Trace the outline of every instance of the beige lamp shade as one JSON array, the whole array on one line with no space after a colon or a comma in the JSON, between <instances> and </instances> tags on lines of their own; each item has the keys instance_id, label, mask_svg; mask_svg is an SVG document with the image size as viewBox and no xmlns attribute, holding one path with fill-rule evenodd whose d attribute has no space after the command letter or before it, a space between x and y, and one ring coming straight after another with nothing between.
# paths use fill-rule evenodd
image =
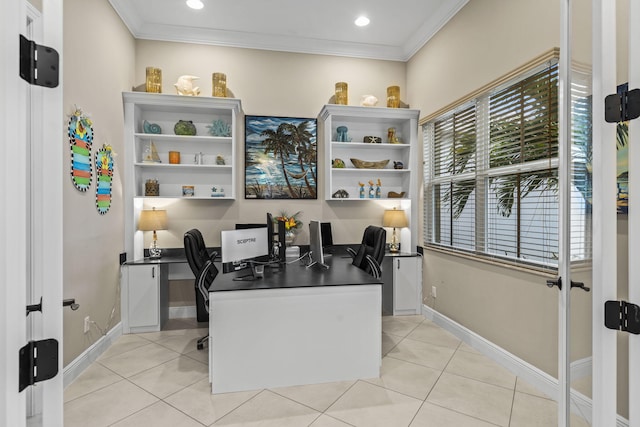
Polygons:
<instances>
[{"instance_id":1,"label":"beige lamp shade","mask_svg":"<svg viewBox=\"0 0 640 427\"><path fill-rule=\"evenodd\" d=\"M402 210L392 209L394 210L385 210L383 218L383 227L402 228L408 226L408 221L405 212Z\"/></svg>"},{"instance_id":2,"label":"beige lamp shade","mask_svg":"<svg viewBox=\"0 0 640 427\"><path fill-rule=\"evenodd\" d=\"M166 210L156 210L154 207L153 210L145 210L141 211L138 223L138 229L142 231L146 231L167 230L167 215Z\"/></svg>"}]
</instances>

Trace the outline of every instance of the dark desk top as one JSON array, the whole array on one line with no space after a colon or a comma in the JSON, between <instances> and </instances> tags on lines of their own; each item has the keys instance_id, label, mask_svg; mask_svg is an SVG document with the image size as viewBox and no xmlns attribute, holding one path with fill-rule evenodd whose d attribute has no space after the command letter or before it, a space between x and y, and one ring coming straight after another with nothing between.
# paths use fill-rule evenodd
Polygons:
<instances>
[{"instance_id":1,"label":"dark desk top","mask_svg":"<svg viewBox=\"0 0 640 427\"><path fill-rule=\"evenodd\" d=\"M351 264L351 258L338 255L325 258L325 263L330 266L329 270L317 264L308 268L298 260L279 269L275 269L265 266L264 277L250 281L234 281L233 277L249 274L249 270L245 270L224 274L220 266L218 265L220 271L210 288L210 292L280 288L314 287L321 286L338 286L368 284L382 284L382 281L377 279Z\"/></svg>"}]
</instances>

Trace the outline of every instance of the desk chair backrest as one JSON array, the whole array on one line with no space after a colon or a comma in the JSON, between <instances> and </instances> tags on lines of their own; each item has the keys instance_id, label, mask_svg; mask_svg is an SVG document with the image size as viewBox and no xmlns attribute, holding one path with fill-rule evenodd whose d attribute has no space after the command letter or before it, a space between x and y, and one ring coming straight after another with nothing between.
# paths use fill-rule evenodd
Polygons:
<instances>
[{"instance_id":1,"label":"desk chair backrest","mask_svg":"<svg viewBox=\"0 0 640 427\"><path fill-rule=\"evenodd\" d=\"M218 270L213 263L213 259L216 254L209 254L200 231L196 229L191 229L184 234L184 245L186 257L189 265L195 277L194 288L195 286L197 317L198 322L204 322L208 321L208 289L218 273Z\"/></svg>"},{"instance_id":2,"label":"desk chair backrest","mask_svg":"<svg viewBox=\"0 0 640 427\"><path fill-rule=\"evenodd\" d=\"M386 231L384 228L370 225L364 231L362 242L354 256L352 264L364 270L378 278L380 277L380 266L384 257L386 241ZM370 261L375 261L375 264Z\"/></svg>"}]
</instances>

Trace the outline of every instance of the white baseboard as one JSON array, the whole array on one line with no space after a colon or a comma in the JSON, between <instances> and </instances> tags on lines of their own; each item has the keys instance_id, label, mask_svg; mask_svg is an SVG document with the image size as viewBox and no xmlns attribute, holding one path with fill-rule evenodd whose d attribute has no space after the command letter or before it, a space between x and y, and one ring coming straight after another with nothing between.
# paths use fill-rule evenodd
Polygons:
<instances>
[{"instance_id":1,"label":"white baseboard","mask_svg":"<svg viewBox=\"0 0 640 427\"><path fill-rule=\"evenodd\" d=\"M180 318L197 318L196 306L176 306L174 307L169 307L169 319Z\"/></svg>"},{"instance_id":2,"label":"white baseboard","mask_svg":"<svg viewBox=\"0 0 640 427\"><path fill-rule=\"evenodd\" d=\"M65 388L70 384L87 368L95 361L112 345L114 341L122 335L122 323L119 323L77 357L70 363L64 367L63 378L63 387Z\"/></svg>"},{"instance_id":3,"label":"white baseboard","mask_svg":"<svg viewBox=\"0 0 640 427\"><path fill-rule=\"evenodd\" d=\"M538 390L557 401L559 394L559 385L557 379L505 350L449 318L439 313L432 308L423 304L422 313L425 317L452 334L473 348L479 351L533 386ZM572 389L570 398L572 412L580 414L591 424L592 412L592 399ZM591 358L585 358L573 363L571 367L573 376L575 370L576 378L591 374ZM629 427L629 421L618 415L616 427Z\"/></svg>"}]
</instances>

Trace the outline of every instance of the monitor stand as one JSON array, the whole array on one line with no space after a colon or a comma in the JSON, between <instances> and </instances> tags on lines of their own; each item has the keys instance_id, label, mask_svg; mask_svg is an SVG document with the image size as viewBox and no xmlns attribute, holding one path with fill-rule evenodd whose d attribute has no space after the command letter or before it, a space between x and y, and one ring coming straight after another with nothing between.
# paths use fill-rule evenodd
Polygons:
<instances>
[{"instance_id":1,"label":"monitor stand","mask_svg":"<svg viewBox=\"0 0 640 427\"><path fill-rule=\"evenodd\" d=\"M263 277L264 275L264 264L257 264L253 262L250 262L250 273L242 276L233 277L233 281L254 281Z\"/></svg>"},{"instance_id":2,"label":"monitor stand","mask_svg":"<svg viewBox=\"0 0 640 427\"><path fill-rule=\"evenodd\" d=\"M306 264L306 268L309 268L315 265L318 265L324 267L325 269L329 269L331 267L328 265L323 263L317 262L319 261L314 261L312 256L312 252L308 252L310 253L308 254L311 262L307 265Z\"/></svg>"}]
</instances>

